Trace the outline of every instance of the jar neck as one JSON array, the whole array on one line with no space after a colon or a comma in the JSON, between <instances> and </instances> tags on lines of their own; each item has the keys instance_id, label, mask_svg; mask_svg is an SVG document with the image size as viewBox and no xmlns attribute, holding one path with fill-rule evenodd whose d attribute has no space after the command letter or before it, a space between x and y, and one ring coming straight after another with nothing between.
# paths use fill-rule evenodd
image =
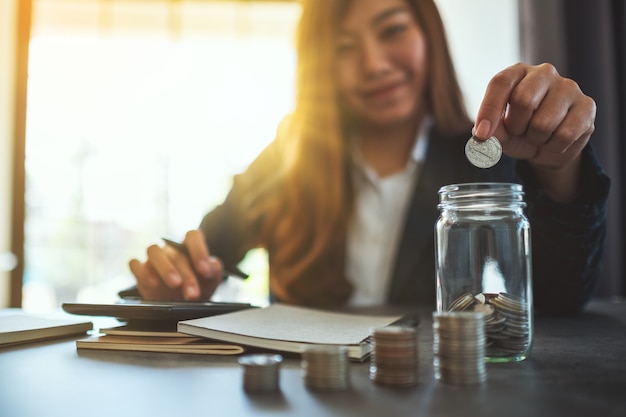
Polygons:
<instances>
[{"instance_id":1,"label":"jar neck","mask_svg":"<svg viewBox=\"0 0 626 417\"><path fill-rule=\"evenodd\" d=\"M497 210L520 211L525 207L523 187L521 185L512 183L467 183L465 184L454 184L441 187L439 191L440 202L438 206L441 211L453 210L472 211Z\"/></svg>"}]
</instances>

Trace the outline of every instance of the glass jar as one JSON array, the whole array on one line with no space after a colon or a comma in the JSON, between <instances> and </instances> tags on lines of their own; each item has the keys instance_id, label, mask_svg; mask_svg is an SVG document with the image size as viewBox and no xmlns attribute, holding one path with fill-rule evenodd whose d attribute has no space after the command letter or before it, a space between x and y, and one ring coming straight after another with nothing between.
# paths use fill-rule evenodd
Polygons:
<instances>
[{"instance_id":1,"label":"glass jar","mask_svg":"<svg viewBox=\"0 0 626 417\"><path fill-rule=\"evenodd\" d=\"M524 214L524 193L521 185L506 183L469 183L443 186L439 191L440 201L438 206L440 214L435 227L435 240L437 311L481 311L484 315L486 342L486 360L492 362L522 361L529 356L532 347L533 333L533 312L530 225Z\"/></svg>"}]
</instances>

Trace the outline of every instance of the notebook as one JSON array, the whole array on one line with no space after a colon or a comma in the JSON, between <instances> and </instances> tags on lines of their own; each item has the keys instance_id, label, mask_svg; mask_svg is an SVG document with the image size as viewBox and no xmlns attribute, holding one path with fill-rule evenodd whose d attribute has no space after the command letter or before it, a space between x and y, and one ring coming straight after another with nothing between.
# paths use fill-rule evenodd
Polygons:
<instances>
[{"instance_id":1,"label":"notebook","mask_svg":"<svg viewBox=\"0 0 626 417\"><path fill-rule=\"evenodd\" d=\"M361 361L368 357L371 349L368 339L372 328L383 327L397 322L403 316L378 316L332 312L323 310L280 304L273 304L268 307L241 311L210 317L179 321L178 332L225 342L250 346L257 348L287 352L300 353L301 349L309 345L342 345L347 346L350 359Z\"/></svg>"},{"instance_id":2,"label":"notebook","mask_svg":"<svg viewBox=\"0 0 626 417\"><path fill-rule=\"evenodd\" d=\"M212 355L235 355L243 353L244 349L240 346L215 342L207 342L205 338L187 336L183 337L178 335L170 337L166 336L144 336L135 334L134 336L110 335L94 336L76 341L76 349L90 349L105 350L173 353L199 354Z\"/></svg>"},{"instance_id":3,"label":"notebook","mask_svg":"<svg viewBox=\"0 0 626 417\"><path fill-rule=\"evenodd\" d=\"M148 337L190 337L190 335L181 333L175 331L175 327L173 330L168 330L158 327L138 327L126 325L118 326L98 329L103 335L122 336L130 336L137 337L135 336Z\"/></svg>"},{"instance_id":4,"label":"notebook","mask_svg":"<svg viewBox=\"0 0 626 417\"><path fill-rule=\"evenodd\" d=\"M92 321L83 320L74 320L70 318L59 318L55 316L36 315L22 312L20 309L13 312L8 312L4 311L0 316L0 347L49 339L66 337L84 334L93 328Z\"/></svg>"}]
</instances>

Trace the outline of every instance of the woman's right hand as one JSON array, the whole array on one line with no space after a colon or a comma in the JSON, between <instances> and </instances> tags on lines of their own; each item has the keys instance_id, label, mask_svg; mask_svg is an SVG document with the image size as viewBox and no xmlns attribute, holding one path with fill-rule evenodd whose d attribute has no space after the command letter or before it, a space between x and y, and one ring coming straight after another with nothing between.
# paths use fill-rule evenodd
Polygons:
<instances>
[{"instance_id":1,"label":"woman's right hand","mask_svg":"<svg viewBox=\"0 0 626 417\"><path fill-rule=\"evenodd\" d=\"M168 245L161 247L157 245L151 245L147 250L147 259L144 263L134 258L129 262L129 266L137 281L137 287L143 300L192 301L206 301L210 299L218 285L222 281L224 273L223 263L217 258L211 256L203 234L200 230L192 230L187 233L183 242L188 250L189 256Z\"/></svg>"}]
</instances>

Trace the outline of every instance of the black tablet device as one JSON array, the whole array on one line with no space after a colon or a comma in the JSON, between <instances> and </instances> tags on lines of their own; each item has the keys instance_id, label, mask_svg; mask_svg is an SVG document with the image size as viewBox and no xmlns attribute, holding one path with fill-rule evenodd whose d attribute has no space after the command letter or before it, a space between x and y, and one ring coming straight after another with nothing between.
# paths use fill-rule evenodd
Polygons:
<instances>
[{"instance_id":1,"label":"black tablet device","mask_svg":"<svg viewBox=\"0 0 626 417\"><path fill-rule=\"evenodd\" d=\"M256 308L252 305L247 303L213 302L200 303L196 302L152 302L137 300L122 300L116 303L106 304L80 303L63 303L62 307L65 312L77 315L100 316L114 317L122 321L137 325L144 324L151 327L157 326L161 327L169 323L175 323L179 321L228 313L245 309Z\"/></svg>"}]
</instances>

